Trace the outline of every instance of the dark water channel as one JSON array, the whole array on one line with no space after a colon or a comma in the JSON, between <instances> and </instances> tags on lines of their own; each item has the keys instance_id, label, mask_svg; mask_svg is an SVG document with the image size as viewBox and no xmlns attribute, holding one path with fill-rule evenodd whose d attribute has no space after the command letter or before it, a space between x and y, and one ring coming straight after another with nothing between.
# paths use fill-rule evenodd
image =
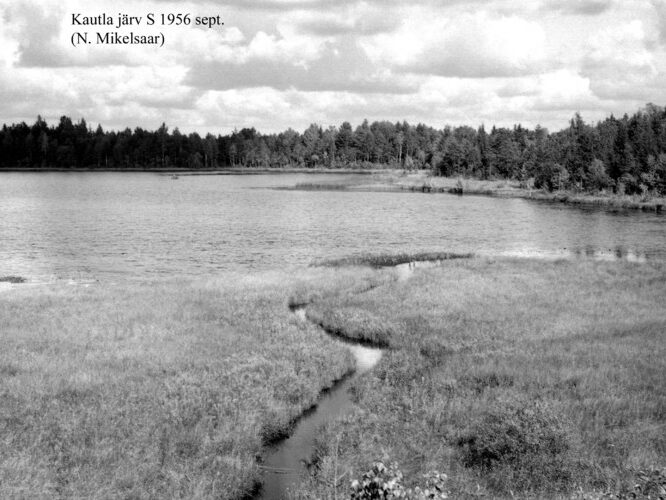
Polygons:
<instances>
[{"instance_id":1,"label":"dark water channel","mask_svg":"<svg viewBox=\"0 0 666 500\"><path fill-rule=\"evenodd\" d=\"M307 466L311 461L318 431L322 425L346 413L352 406L351 394L349 390L355 378L372 369L383 355L381 349L348 342L344 344L350 349L356 360L356 371L321 394L316 406L307 411L298 421L290 437L275 444L269 451L262 465L263 485L258 498L265 500L277 500L288 498L290 490L298 486L307 471ZM302 321L307 321L304 307L293 309L294 314Z\"/></svg>"}]
</instances>

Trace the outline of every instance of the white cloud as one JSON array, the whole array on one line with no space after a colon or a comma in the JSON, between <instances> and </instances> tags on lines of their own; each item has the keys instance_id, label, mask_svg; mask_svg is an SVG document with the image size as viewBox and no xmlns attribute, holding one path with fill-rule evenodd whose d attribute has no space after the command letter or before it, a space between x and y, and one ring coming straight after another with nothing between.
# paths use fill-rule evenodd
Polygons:
<instances>
[{"instance_id":1,"label":"white cloud","mask_svg":"<svg viewBox=\"0 0 666 500\"><path fill-rule=\"evenodd\" d=\"M541 109L569 109L573 112L587 107L591 102L597 100L590 88L590 80L570 70L560 70L555 72L546 74L539 76L537 83L538 91L535 105Z\"/></svg>"},{"instance_id":2,"label":"white cloud","mask_svg":"<svg viewBox=\"0 0 666 500\"><path fill-rule=\"evenodd\" d=\"M327 42L315 47L317 51L301 54L287 50L277 52L276 43L271 37L261 35L259 43L255 43L257 36L241 56L231 57L231 61L206 61L193 64L187 78L187 84L204 89L226 90L234 88L263 87L270 87L281 90L294 89L309 91L345 91L367 93L402 93L414 91L418 87L407 78L388 74L388 70L374 65L363 49L352 38L344 38L334 42Z\"/></svg>"},{"instance_id":3,"label":"white cloud","mask_svg":"<svg viewBox=\"0 0 666 500\"><path fill-rule=\"evenodd\" d=\"M401 120L434 124L542 124L555 129L565 125L576 110L595 118L632 111L646 102L666 102L666 0L630 0L626 2L591 0L538 1L521 4L511 0L418 0L408 3L396 0L193 0L186 2L151 0L102 0L93 4L79 0L0 0L0 114L4 121L33 120L38 114L55 119L64 114L113 127L157 127L163 121L182 130L221 131L247 126L269 131L306 127L309 123L336 124L346 120L358 124L363 118ZM226 26L210 30L197 28L162 28L166 38L165 47L113 46L71 47L72 12L140 15L177 11L222 16Z\"/></svg>"},{"instance_id":4,"label":"white cloud","mask_svg":"<svg viewBox=\"0 0 666 500\"><path fill-rule=\"evenodd\" d=\"M11 17L8 6L0 4L0 22L4 28L0 32L0 65L6 67L13 66L18 60L18 38L16 35L16 28Z\"/></svg>"},{"instance_id":5,"label":"white cloud","mask_svg":"<svg viewBox=\"0 0 666 500\"><path fill-rule=\"evenodd\" d=\"M659 34L659 40L661 44L666 45L666 0L652 0L652 5L656 13L656 21L657 27Z\"/></svg>"},{"instance_id":6,"label":"white cloud","mask_svg":"<svg viewBox=\"0 0 666 500\"><path fill-rule=\"evenodd\" d=\"M616 0L544 0L542 7L545 10L549 10L561 12L565 14L590 16L593 15L598 15L607 11L613 8Z\"/></svg>"},{"instance_id":7,"label":"white cloud","mask_svg":"<svg viewBox=\"0 0 666 500\"><path fill-rule=\"evenodd\" d=\"M293 24L298 32L314 36L331 37L343 35L369 36L384 33L390 33L396 30L402 23L401 9L394 8L388 11L385 4L375 4L363 2L353 4L343 5L335 9L313 12L309 11L303 12L298 12L291 16L289 22Z\"/></svg>"},{"instance_id":8,"label":"white cloud","mask_svg":"<svg viewBox=\"0 0 666 500\"><path fill-rule=\"evenodd\" d=\"M659 74L653 51L648 48L649 42L643 27L643 23L639 20L633 20L621 27L614 27L603 30L591 36L588 41L588 48L582 62L582 74L590 79L592 90L599 96L603 98L637 98L641 93L642 88L649 85Z\"/></svg>"},{"instance_id":9,"label":"white cloud","mask_svg":"<svg viewBox=\"0 0 666 500\"><path fill-rule=\"evenodd\" d=\"M397 33L389 35L381 35L366 43L370 54L387 64L394 64L403 71L444 76L454 76L472 78L480 78L538 73L547 64L545 46L545 33L538 23L513 16L495 18L484 12L468 13L454 19L442 15L434 19L431 12L418 10L403 25Z\"/></svg>"}]
</instances>

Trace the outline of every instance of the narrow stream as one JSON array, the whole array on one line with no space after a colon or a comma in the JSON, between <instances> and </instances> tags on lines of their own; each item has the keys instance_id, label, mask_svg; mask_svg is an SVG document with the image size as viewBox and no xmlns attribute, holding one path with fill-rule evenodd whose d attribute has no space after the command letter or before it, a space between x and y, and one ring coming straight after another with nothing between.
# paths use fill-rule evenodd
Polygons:
<instances>
[{"instance_id":1,"label":"narrow stream","mask_svg":"<svg viewBox=\"0 0 666 500\"><path fill-rule=\"evenodd\" d=\"M283 441L276 443L269 451L261 466L263 477L263 486L257 498L265 500L279 500L289 497L289 492L298 486L307 471L307 467L311 460L318 431L322 425L346 413L353 406L349 389L356 377L372 369L382 357L382 349L344 342L356 359L356 369L353 375L340 381L322 394L314 407L306 412L298 421L291 436ZM293 309L294 314L302 321L307 321L304 306Z\"/></svg>"}]
</instances>

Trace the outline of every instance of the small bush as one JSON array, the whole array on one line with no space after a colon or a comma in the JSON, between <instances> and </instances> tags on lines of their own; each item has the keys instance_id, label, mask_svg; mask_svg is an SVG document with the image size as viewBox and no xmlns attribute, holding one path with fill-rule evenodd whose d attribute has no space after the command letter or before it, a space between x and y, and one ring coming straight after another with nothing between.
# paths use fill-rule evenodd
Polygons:
<instances>
[{"instance_id":1,"label":"small bush","mask_svg":"<svg viewBox=\"0 0 666 500\"><path fill-rule=\"evenodd\" d=\"M425 483L424 487L406 488L402 484L403 476L396 464L391 464L388 468L381 462L375 462L371 470L363 474L361 480L353 480L351 484L351 500L407 499L414 500L447 499L448 495L445 489L446 475L434 472L424 475Z\"/></svg>"},{"instance_id":2,"label":"small bush","mask_svg":"<svg viewBox=\"0 0 666 500\"><path fill-rule=\"evenodd\" d=\"M666 468L661 469L654 469L646 471L637 471L633 487L630 491L624 491L620 493L619 498L656 499L662 499L666 498Z\"/></svg>"},{"instance_id":3,"label":"small bush","mask_svg":"<svg viewBox=\"0 0 666 500\"><path fill-rule=\"evenodd\" d=\"M546 486L551 490L570 481L571 472L566 459L569 448L569 439L565 428L560 420L552 411L537 403L526 404L497 404L488 410L459 437L457 444L461 450L462 463L467 467L479 469L487 474L492 486L501 491L537 489Z\"/></svg>"}]
</instances>

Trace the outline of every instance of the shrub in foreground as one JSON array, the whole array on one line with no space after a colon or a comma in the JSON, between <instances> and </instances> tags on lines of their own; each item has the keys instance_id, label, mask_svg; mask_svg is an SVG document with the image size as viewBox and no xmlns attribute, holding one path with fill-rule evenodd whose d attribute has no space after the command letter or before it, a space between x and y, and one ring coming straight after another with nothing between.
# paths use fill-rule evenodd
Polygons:
<instances>
[{"instance_id":1,"label":"shrub in foreground","mask_svg":"<svg viewBox=\"0 0 666 500\"><path fill-rule=\"evenodd\" d=\"M521 404L517 402L495 404L467 428L458 439L462 462L467 468L475 468L487 475L495 488L500 491L517 490L536 490L547 486L549 490L560 489L568 485L572 478L572 467L568 460L570 445L567 431L561 420L553 410L538 403Z\"/></svg>"},{"instance_id":2,"label":"shrub in foreground","mask_svg":"<svg viewBox=\"0 0 666 500\"><path fill-rule=\"evenodd\" d=\"M414 500L447 499L448 495L445 488L445 483L447 478L445 474L434 472L424 475L425 483L424 487L406 488L402 485L403 476L396 464L392 464L387 467L381 462L375 462L371 470L363 474L361 480L353 480L351 484L351 500L405 499Z\"/></svg>"}]
</instances>

